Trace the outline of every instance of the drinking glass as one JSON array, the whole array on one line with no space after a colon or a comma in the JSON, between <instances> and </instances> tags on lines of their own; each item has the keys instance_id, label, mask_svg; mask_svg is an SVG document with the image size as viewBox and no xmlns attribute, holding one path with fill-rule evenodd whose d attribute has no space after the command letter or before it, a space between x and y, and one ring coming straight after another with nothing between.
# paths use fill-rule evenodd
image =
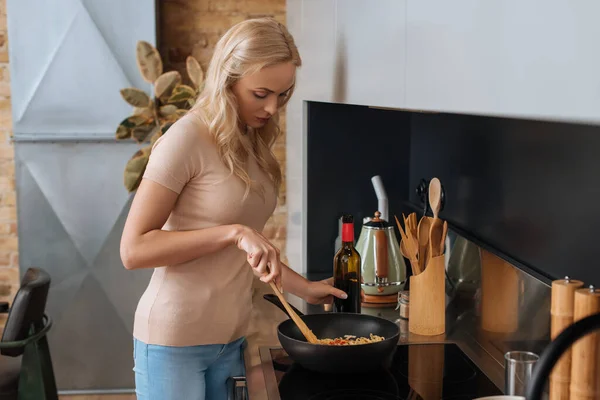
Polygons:
<instances>
[{"instance_id":1,"label":"drinking glass","mask_svg":"<svg viewBox=\"0 0 600 400\"><path fill-rule=\"evenodd\" d=\"M505 395L520 396L525 396L526 389L531 377L533 369L539 358L537 354L525 351L509 351L504 355L505 361Z\"/></svg>"}]
</instances>

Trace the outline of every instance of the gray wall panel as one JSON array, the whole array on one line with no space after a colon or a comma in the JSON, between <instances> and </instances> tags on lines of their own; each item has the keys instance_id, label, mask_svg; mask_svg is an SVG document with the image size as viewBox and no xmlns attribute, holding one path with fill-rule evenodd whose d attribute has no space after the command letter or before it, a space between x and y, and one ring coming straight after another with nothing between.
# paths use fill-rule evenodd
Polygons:
<instances>
[{"instance_id":1,"label":"gray wall panel","mask_svg":"<svg viewBox=\"0 0 600 400\"><path fill-rule=\"evenodd\" d=\"M131 107L122 100L119 93L121 88L133 85L150 93L151 86L143 81L137 70L135 59L135 46L138 39L155 44L155 0L55 0L47 3L34 0L8 0L7 5L13 122L15 136L30 135L88 135L112 136L119 121L130 113Z\"/></svg>"},{"instance_id":2,"label":"gray wall panel","mask_svg":"<svg viewBox=\"0 0 600 400\"><path fill-rule=\"evenodd\" d=\"M131 198L123 186L123 170L127 161L138 148L137 144L116 142L112 139L119 122L133 110L121 98L118 90L133 85L151 94L151 85L142 80L135 61L136 42L141 39L156 44L155 0L55 0L47 3L34 0L7 0L7 5L12 104L16 157L17 200L21 273L31 265L47 269L53 279L48 302L48 313L56 320L49 336L58 386L62 390L102 391L112 389L133 388L131 332L135 307L152 271L125 271L119 256L119 241Z\"/></svg>"},{"instance_id":3,"label":"gray wall panel","mask_svg":"<svg viewBox=\"0 0 600 400\"><path fill-rule=\"evenodd\" d=\"M49 336L58 387L62 390L97 390L133 388L132 355L132 334L133 317L138 300L146 286L152 270L128 271L123 268L119 253L119 242L132 198L122 186L123 166L139 146L132 143L96 143L92 142L70 143L44 143L18 142L15 147L18 196L19 249L22 271L31 265L46 269L53 279L48 302L48 313L56 322Z\"/></svg>"}]
</instances>

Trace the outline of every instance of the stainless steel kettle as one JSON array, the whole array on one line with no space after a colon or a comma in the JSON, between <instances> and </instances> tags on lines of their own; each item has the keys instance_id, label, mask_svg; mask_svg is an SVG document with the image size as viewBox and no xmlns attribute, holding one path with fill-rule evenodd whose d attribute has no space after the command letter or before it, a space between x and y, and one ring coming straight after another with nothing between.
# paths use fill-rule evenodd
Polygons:
<instances>
[{"instance_id":1,"label":"stainless steel kettle","mask_svg":"<svg viewBox=\"0 0 600 400\"><path fill-rule=\"evenodd\" d=\"M373 218L362 224L360 235L355 247L361 256L362 287L366 295L389 295L396 294L404 288L406 277L406 266L404 260L399 251L399 244L394 231L393 225L381 218L381 213L376 211Z\"/></svg>"}]
</instances>

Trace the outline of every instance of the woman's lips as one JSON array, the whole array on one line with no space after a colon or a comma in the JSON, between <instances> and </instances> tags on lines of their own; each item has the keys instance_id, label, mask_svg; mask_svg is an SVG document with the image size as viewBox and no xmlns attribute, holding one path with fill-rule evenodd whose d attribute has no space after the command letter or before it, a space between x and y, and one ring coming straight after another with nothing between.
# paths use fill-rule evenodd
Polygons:
<instances>
[{"instance_id":1,"label":"woman's lips","mask_svg":"<svg viewBox=\"0 0 600 400\"><path fill-rule=\"evenodd\" d=\"M262 123L266 123L268 122L270 118L264 118L256 117L257 120Z\"/></svg>"}]
</instances>

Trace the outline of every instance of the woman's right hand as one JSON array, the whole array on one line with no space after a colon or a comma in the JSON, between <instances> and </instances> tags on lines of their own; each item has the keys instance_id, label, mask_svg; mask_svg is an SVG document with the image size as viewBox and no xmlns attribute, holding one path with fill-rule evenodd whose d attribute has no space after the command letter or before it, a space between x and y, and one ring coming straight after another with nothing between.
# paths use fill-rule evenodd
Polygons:
<instances>
[{"instance_id":1,"label":"woman's right hand","mask_svg":"<svg viewBox=\"0 0 600 400\"><path fill-rule=\"evenodd\" d=\"M280 260L280 251L261 234L252 228L245 226L241 226L236 237L236 241L237 247L247 253L247 261L252 268L255 275L263 282L268 283L273 280L276 282L278 287L281 287L280 280L282 266Z\"/></svg>"}]
</instances>

